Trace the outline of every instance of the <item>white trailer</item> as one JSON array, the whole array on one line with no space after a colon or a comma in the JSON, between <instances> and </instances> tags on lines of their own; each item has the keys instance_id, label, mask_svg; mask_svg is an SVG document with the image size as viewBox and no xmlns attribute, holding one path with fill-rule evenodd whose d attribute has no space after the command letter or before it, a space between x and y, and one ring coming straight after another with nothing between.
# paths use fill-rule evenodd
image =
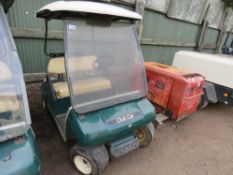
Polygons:
<instances>
[{"instance_id":1,"label":"white trailer","mask_svg":"<svg viewBox=\"0 0 233 175\"><path fill-rule=\"evenodd\" d=\"M198 73L202 75L206 78L206 82L204 87L205 93L202 100L202 105L207 104L208 101L214 103L221 102L233 106L233 56L227 55L223 55L211 54L189 51L178 51L175 55L173 62L173 66L185 69L189 71Z\"/></svg>"}]
</instances>

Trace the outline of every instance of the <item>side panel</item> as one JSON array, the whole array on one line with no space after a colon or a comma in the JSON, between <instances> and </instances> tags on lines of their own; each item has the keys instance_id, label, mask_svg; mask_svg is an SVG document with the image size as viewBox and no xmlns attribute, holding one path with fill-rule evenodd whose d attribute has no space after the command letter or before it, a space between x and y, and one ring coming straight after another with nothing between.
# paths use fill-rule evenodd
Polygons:
<instances>
[{"instance_id":1,"label":"side panel","mask_svg":"<svg viewBox=\"0 0 233 175\"><path fill-rule=\"evenodd\" d=\"M148 83L148 91L147 98L153 102L165 108L167 107L167 104L169 99L173 84L173 82L171 78L164 76L156 72L154 72L154 73L149 70L146 70Z\"/></svg>"},{"instance_id":2,"label":"side panel","mask_svg":"<svg viewBox=\"0 0 233 175\"><path fill-rule=\"evenodd\" d=\"M49 82L44 82L46 83L43 83L41 88L42 92L42 97L45 103L45 104L49 109L49 110L53 117L55 117L59 115L67 113L68 110L71 105L70 100L70 98L68 97L60 99L56 99L53 95L52 89L51 88L49 84Z\"/></svg>"},{"instance_id":3,"label":"side panel","mask_svg":"<svg viewBox=\"0 0 233 175\"><path fill-rule=\"evenodd\" d=\"M181 104L180 104L178 116L180 117L180 119L185 116L187 116L196 111L200 102L203 92L204 78L200 75L191 73L189 74L184 75L185 80L184 83L185 81L183 88L184 86L184 95L182 98Z\"/></svg>"}]
</instances>

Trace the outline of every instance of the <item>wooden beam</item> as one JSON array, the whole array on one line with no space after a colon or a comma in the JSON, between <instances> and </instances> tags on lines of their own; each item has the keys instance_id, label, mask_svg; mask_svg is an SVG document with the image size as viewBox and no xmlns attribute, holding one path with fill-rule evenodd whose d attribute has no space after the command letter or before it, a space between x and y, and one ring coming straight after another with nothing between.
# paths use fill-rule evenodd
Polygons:
<instances>
[{"instance_id":1,"label":"wooden beam","mask_svg":"<svg viewBox=\"0 0 233 175\"><path fill-rule=\"evenodd\" d=\"M173 47L181 47L192 48L196 48L197 44L198 43L190 42L180 42L172 41L168 41L157 39L146 38L142 38L141 43L143 45L152 45L156 46ZM216 49L216 44L206 44L204 47L204 49Z\"/></svg>"},{"instance_id":2,"label":"wooden beam","mask_svg":"<svg viewBox=\"0 0 233 175\"><path fill-rule=\"evenodd\" d=\"M226 30L227 26L223 26L225 27L222 27L220 34L218 36L217 43L217 47L215 51L216 55L217 54L221 53L221 49L223 44L223 40L226 33L227 33L227 28Z\"/></svg>"},{"instance_id":3,"label":"wooden beam","mask_svg":"<svg viewBox=\"0 0 233 175\"><path fill-rule=\"evenodd\" d=\"M110 0L110 2L114 2L127 5L135 6L136 2L136 0Z\"/></svg>"},{"instance_id":4,"label":"wooden beam","mask_svg":"<svg viewBox=\"0 0 233 175\"><path fill-rule=\"evenodd\" d=\"M17 38L31 38L44 39L44 31L39 29L25 28L11 28L11 31L14 37ZM63 32L61 31L53 30L49 30L48 34L48 38L51 39L63 39Z\"/></svg>"},{"instance_id":5,"label":"wooden beam","mask_svg":"<svg viewBox=\"0 0 233 175\"><path fill-rule=\"evenodd\" d=\"M136 22L137 32L139 41L140 39L141 41L143 27L143 23L142 22L144 14L145 4L145 0L136 0L136 4L135 11L138 13L142 16L142 20Z\"/></svg>"},{"instance_id":6,"label":"wooden beam","mask_svg":"<svg viewBox=\"0 0 233 175\"><path fill-rule=\"evenodd\" d=\"M201 51L205 46L205 42L204 44L205 41L205 37L209 27L209 23L206 19L204 22L203 20L203 24L202 27L200 31L200 35L199 33L198 38L197 51Z\"/></svg>"},{"instance_id":7,"label":"wooden beam","mask_svg":"<svg viewBox=\"0 0 233 175\"><path fill-rule=\"evenodd\" d=\"M28 74L24 74L24 78L26 83L40 82L43 81L44 77L45 79L46 73L30 73Z\"/></svg>"},{"instance_id":8,"label":"wooden beam","mask_svg":"<svg viewBox=\"0 0 233 175\"><path fill-rule=\"evenodd\" d=\"M191 42L184 42L168 41L157 39L146 38L142 38L141 40L141 44L144 45L153 45L160 46L179 47L184 47L195 48L197 45L197 43ZM29 28L25 29L19 28L20 29L12 28L11 28L13 35L16 38L31 38L44 39L44 31L37 29L33 29ZM50 30L49 33L48 38L51 39L56 39L60 40L63 39L63 33L62 31ZM210 49L216 49L216 45L214 44L213 45L209 45L203 47L205 48Z\"/></svg>"},{"instance_id":9,"label":"wooden beam","mask_svg":"<svg viewBox=\"0 0 233 175\"><path fill-rule=\"evenodd\" d=\"M190 42L181 42L167 41L158 39L142 38L141 43L143 45L150 45L163 46L178 47L189 47L193 48L196 47L196 43Z\"/></svg>"}]
</instances>

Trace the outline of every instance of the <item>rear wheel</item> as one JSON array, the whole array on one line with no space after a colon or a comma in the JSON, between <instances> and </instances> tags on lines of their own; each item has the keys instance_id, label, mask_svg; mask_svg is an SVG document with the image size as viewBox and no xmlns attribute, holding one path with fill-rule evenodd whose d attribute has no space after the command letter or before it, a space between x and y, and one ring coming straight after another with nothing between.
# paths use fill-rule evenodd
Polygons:
<instances>
[{"instance_id":1,"label":"rear wheel","mask_svg":"<svg viewBox=\"0 0 233 175\"><path fill-rule=\"evenodd\" d=\"M71 158L74 165L76 169L80 174L85 175L97 175L101 174L107 166L109 162L109 155L107 150L105 146L103 145L98 146L89 148L86 148L78 146L74 146L71 150Z\"/></svg>"},{"instance_id":2,"label":"rear wheel","mask_svg":"<svg viewBox=\"0 0 233 175\"><path fill-rule=\"evenodd\" d=\"M153 123L150 123L142 127L135 130L135 135L138 137L139 141L139 147L146 147L150 145L153 139L155 128Z\"/></svg>"}]
</instances>

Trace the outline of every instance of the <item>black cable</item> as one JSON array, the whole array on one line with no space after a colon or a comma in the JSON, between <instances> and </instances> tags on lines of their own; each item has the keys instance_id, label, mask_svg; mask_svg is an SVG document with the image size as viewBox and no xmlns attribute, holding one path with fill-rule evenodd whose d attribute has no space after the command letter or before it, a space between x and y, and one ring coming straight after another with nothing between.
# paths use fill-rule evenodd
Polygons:
<instances>
[{"instance_id":1,"label":"black cable","mask_svg":"<svg viewBox=\"0 0 233 175\"><path fill-rule=\"evenodd\" d=\"M48 53L47 49L48 35L48 21L50 20L46 19L45 20L45 32L44 47L44 52L46 56L51 57L53 58L58 57L64 56L64 53Z\"/></svg>"}]
</instances>

